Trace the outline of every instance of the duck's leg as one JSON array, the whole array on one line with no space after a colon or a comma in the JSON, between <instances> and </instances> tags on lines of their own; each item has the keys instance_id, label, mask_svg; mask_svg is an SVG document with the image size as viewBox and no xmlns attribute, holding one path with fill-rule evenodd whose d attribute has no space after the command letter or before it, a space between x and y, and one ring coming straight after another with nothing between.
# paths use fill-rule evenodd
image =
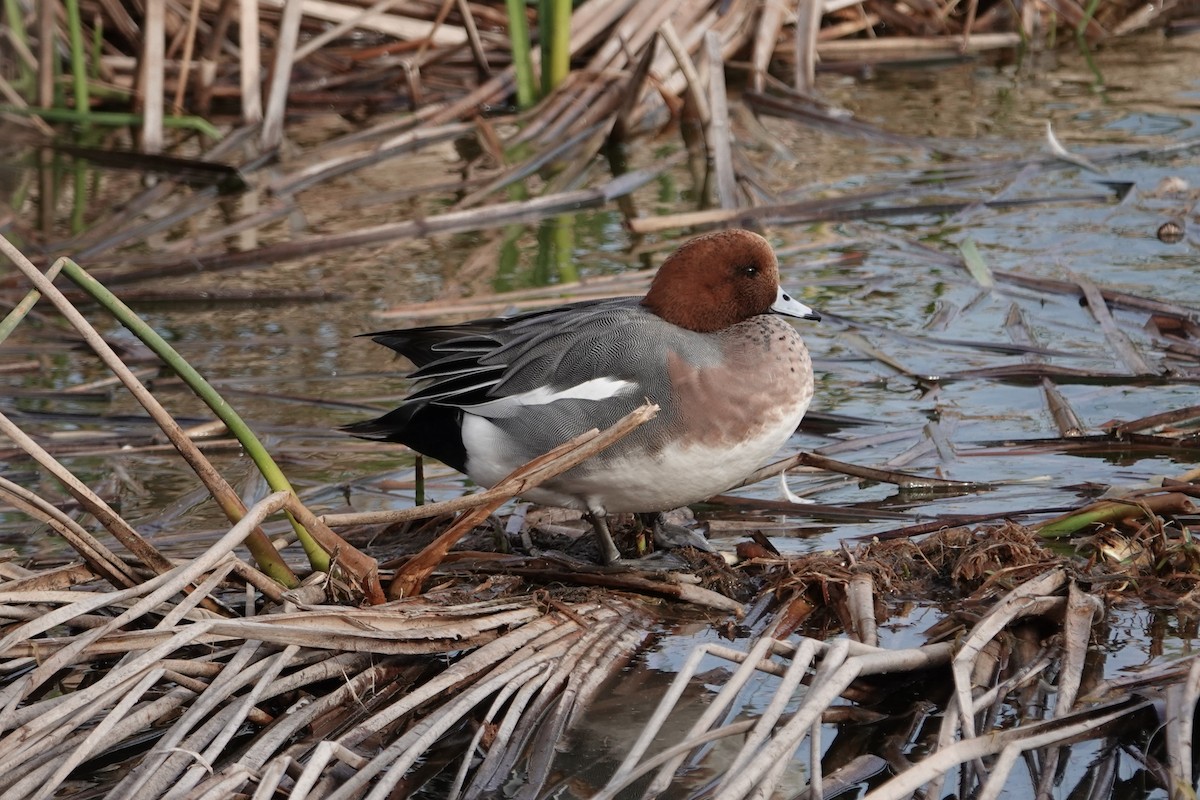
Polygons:
<instances>
[{"instance_id":1,"label":"duck's leg","mask_svg":"<svg viewBox=\"0 0 1200 800\"><path fill-rule=\"evenodd\" d=\"M592 524L596 539L600 547L603 563L607 565L612 564L620 560L620 554L615 545L608 527L605 508L598 506L594 506L588 511L588 516Z\"/></svg>"}]
</instances>

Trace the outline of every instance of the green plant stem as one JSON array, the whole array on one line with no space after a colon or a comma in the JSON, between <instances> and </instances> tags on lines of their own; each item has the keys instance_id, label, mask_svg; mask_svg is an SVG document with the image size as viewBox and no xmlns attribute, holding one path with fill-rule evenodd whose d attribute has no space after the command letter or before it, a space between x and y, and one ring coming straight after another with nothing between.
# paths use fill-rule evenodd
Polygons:
<instances>
[{"instance_id":1,"label":"green plant stem","mask_svg":"<svg viewBox=\"0 0 1200 800\"><path fill-rule=\"evenodd\" d=\"M1092 20L1101 0L1090 0L1084 12L1083 16L1076 28L1076 35L1081 38L1085 37L1086 29Z\"/></svg>"},{"instance_id":2,"label":"green plant stem","mask_svg":"<svg viewBox=\"0 0 1200 800\"><path fill-rule=\"evenodd\" d=\"M83 125L90 124L118 127L142 125L142 115L123 112L104 112L58 108L26 108L0 103L0 113L15 114L25 116L38 116L50 122L63 122ZM223 137L219 130L208 121L194 116L166 116L163 120L164 127L194 130L211 139L219 140Z\"/></svg>"},{"instance_id":3,"label":"green plant stem","mask_svg":"<svg viewBox=\"0 0 1200 800\"><path fill-rule=\"evenodd\" d=\"M506 8L508 17L512 59L516 82L518 106L523 109L532 107L538 98L533 76L532 56L528 26L525 14L525 5L523 0L506 0Z\"/></svg>"},{"instance_id":4,"label":"green plant stem","mask_svg":"<svg viewBox=\"0 0 1200 800\"><path fill-rule=\"evenodd\" d=\"M1067 515L1050 520L1035 527L1039 535L1048 538L1060 538L1072 535L1092 525L1108 523L1146 515L1151 516L1193 512L1194 508L1187 496L1179 493L1167 493L1131 500L1116 500L1099 502Z\"/></svg>"},{"instance_id":5,"label":"green plant stem","mask_svg":"<svg viewBox=\"0 0 1200 800\"><path fill-rule=\"evenodd\" d=\"M426 500L423 455L419 454L416 455L414 473L415 471L414 484L414 505L421 506L425 504Z\"/></svg>"},{"instance_id":6,"label":"green plant stem","mask_svg":"<svg viewBox=\"0 0 1200 800\"><path fill-rule=\"evenodd\" d=\"M75 109L81 111L86 111L90 108L87 70L88 60L84 42L82 23L80 15L79 0L66 0L68 27ZM91 120L84 120L83 124L87 126Z\"/></svg>"},{"instance_id":7,"label":"green plant stem","mask_svg":"<svg viewBox=\"0 0 1200 800\"><path fill-rule=\"evenodd\" d=\"M29 49L27 31L23 23L22 10L17 0L4 0L3 4L6 21L12 37L23 44L27 50ZM25 59L18 56L16 60L18 64L19 76L16 83L26 91L34 85L33 73Z\"/></svg>"},{"instance_id":8,"label":"green plant stem","mask_svg":"<svg viewBox=\"0 0 1200 800\"><path fill-rule=\"evenodd\" d=\"M85 225L85 214L87 206L88 190L88 163L85 159L77 158L74 162L73 187L73 200L71 226L72 233L76 235L83 232Z\"/></svg>"},{"instance_id":9,"label":"green plant stem","mask_svg":"<svg viewBox=\"0 0 1200 800\"><path fill-rule=\"evenodd\" d=\"M238 440L259 469L273 491L294 491L278 466L249 427L216 390L152 328L118 298L75 263L65 259L63 272L98 302L153 351L202 399ZM279 566L290 572L269 540L260 533L247 539L247 544L260 567L278 581ZM289 515L289 519L301 545L314 569L325 571L329 570L329 557L303 526ZM223 505L223 510L236 523L243 514L242 508L232 509Z\"/></svg>"},{"instance_id":10,"label":"green plant stem","mask_svg":"<svg viewBox=\"0 0 1200 800\"><path fill-rule=\"evenodd\" d=\"M557 279L561 283L573 283L580 280L579 272L574 255L575 233L575 215L565 214L554 218L553 225L553 232L555 244L556 266Z\"/></svg>"},{"instance_id":11,"label":"green plant stem","mask_svg":"<svg viewBox=\"0 0 1200 800\"><path fill-rule=\"evenodd\" d=\"M543 95L548 94L564 80L569 72L570 62L570 27L572 11L572 0L539 0L539 36L542 53L542 83Z\"/></svg>"},{"instance_id":12,"label":"green plant stem","mask_svg":"<svg viewBox=\"0 0 1200 800\"><path fill-rule=\"evenodd\" d=\"M91 59L89 63L90 69L90 78L97 81L100 77L100 66L104 40L103 35L103 17L100 17L96 22L93 28L92 46Z\"/></svg>"}]
</instances>

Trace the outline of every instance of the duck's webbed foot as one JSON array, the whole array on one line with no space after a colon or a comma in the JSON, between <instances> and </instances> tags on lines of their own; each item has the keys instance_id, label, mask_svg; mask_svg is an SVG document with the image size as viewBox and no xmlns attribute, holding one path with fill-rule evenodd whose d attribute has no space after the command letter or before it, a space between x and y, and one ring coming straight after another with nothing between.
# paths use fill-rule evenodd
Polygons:
<instances>
[{"instance_id":1,"label":"duck's webbed foot","mask_svg":"<svg viewBox=\"0 0 1200 800\"><path fill-rule=\"evenodd\" d=\"M665 550L669 550L684 547L692 547L705 552L716 552L710 543L698 532L677 524L668 521L665 512L638 515L644 524L651 528L656 546Z\"/></svg>"}]
</instances>

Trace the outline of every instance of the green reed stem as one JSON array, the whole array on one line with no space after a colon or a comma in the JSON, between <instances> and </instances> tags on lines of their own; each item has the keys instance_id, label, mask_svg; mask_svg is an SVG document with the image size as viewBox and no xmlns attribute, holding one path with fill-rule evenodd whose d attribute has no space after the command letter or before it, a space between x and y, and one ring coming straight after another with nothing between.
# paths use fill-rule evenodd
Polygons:
<instances>
[{"instance_id":1,"label":"green reed stem","mask_svg":"<svg viewBox=\"0 0 1200 800\"><path fill-rule=\"evenodd\" d=\"M209 407L226 426L258 468L273 491L294 491L287 479L250 428L225 400L169 343L110 291L74 262L64 258L63 272L107 310L163 360ZM285 585L295 585L295 578L273 545L260 530L248 537L246 544L260 567L269 575ZM289 520L314 570L329 571L329 557L303 526L289 515ZM241 509L223 506L223 510L235 523L241 516Z\"/></svg>"},{"instance_id":2,"label":"green reed stem","mask_svg":"<svg viewBox=\"0 0 1200 800\"><path fill-rule=\"evenodd\" d=\"M88 187L88 162L84 159L78 158L74 160L73 183L73 195L71 225L72 234L82 233L85 227L85 213L87 209L87 200L89 196Z\"/></svg>"},{"instance_id":3,"label":"green reed stem","mask_svg":"<svg viewBox=\"0 0 1200 800\"><path fill-rule=\"evenodd\" d=\"M0 103L0 113L15 114L25 116L38 116L50 122L63 122L82 125L91 124L115 127L136 126L142 124L142 115L124 112L104 112L59 108L26 108ZM218 140L223 138L219 130L208 121L194 116L166 116L163 121L164 127L194 130L211 139Z\"/></svg>"},{"instance_id":4,"label":"green reed stem","mask_svg":"<svg viewBox=\"0 0 1200 800\"><path fill-rule=\"evenodd\" d=\"M537 100L537 93L533 75L532 56L528 26L525 14L525 5L523 0L506 0L506 8L508 17L513 66L515 74L518 106L523 109L532 107Z\"/></svg>"},{"instance_id":5,"label":"green reed stem","mask_svg":"<svg viewBox=\"0 0 1200 800\"><path fill-rule=\"evenodd\" d=\"M90 108L87 70L88 60L84 42L83 30L78 0L66 0L69 43L71 57L70 61L75 107L77 111L86 112ZM86 119L81 123L86 126L91 121Z\"/></svg>"},{"instance_id":6,"label":"green reed stem","mask_svg":"<svg viewBox=\"0 0 1200 800\"><path fill-rule=\"evenodd\" d=\"M570 29L572 10L572 0L539 0L539 36L542 53L542 85L543 95L548 94L564 80L569 72L570 64Z\"/></svg>"},{"instance_id":7,"label":"green reed stem","mask_svg":"<svg viewBox=\"0 0 1200 800\"><path fill-rule=\"evenodd\" d=\"M29 50L29 42L22 15L22 10L18 0L4 0L3 4L5 19L12 37L24 45L26 50ZM17 83L23 91L28 92L34 85L33 73L25 59L18 56L17 60L19 77Z\"/></svg>"}]
</instances>

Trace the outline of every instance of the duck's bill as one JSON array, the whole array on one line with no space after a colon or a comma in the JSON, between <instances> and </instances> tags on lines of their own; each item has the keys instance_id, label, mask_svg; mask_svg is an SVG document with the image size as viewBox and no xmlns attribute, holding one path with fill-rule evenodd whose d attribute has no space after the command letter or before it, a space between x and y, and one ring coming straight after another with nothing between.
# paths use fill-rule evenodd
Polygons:
<instances>
[{"instance_id":1,"label":"duck's bill","mask_svg":"<svg viewBox=\"0 0 1200 800\"><path fill-rule=\"evenodd\" d=\"M773 312L804 319L819 321L822 317L816 311L794 299L780 287L775 303L770 307Z\"/></svg>"}]
</instances>

